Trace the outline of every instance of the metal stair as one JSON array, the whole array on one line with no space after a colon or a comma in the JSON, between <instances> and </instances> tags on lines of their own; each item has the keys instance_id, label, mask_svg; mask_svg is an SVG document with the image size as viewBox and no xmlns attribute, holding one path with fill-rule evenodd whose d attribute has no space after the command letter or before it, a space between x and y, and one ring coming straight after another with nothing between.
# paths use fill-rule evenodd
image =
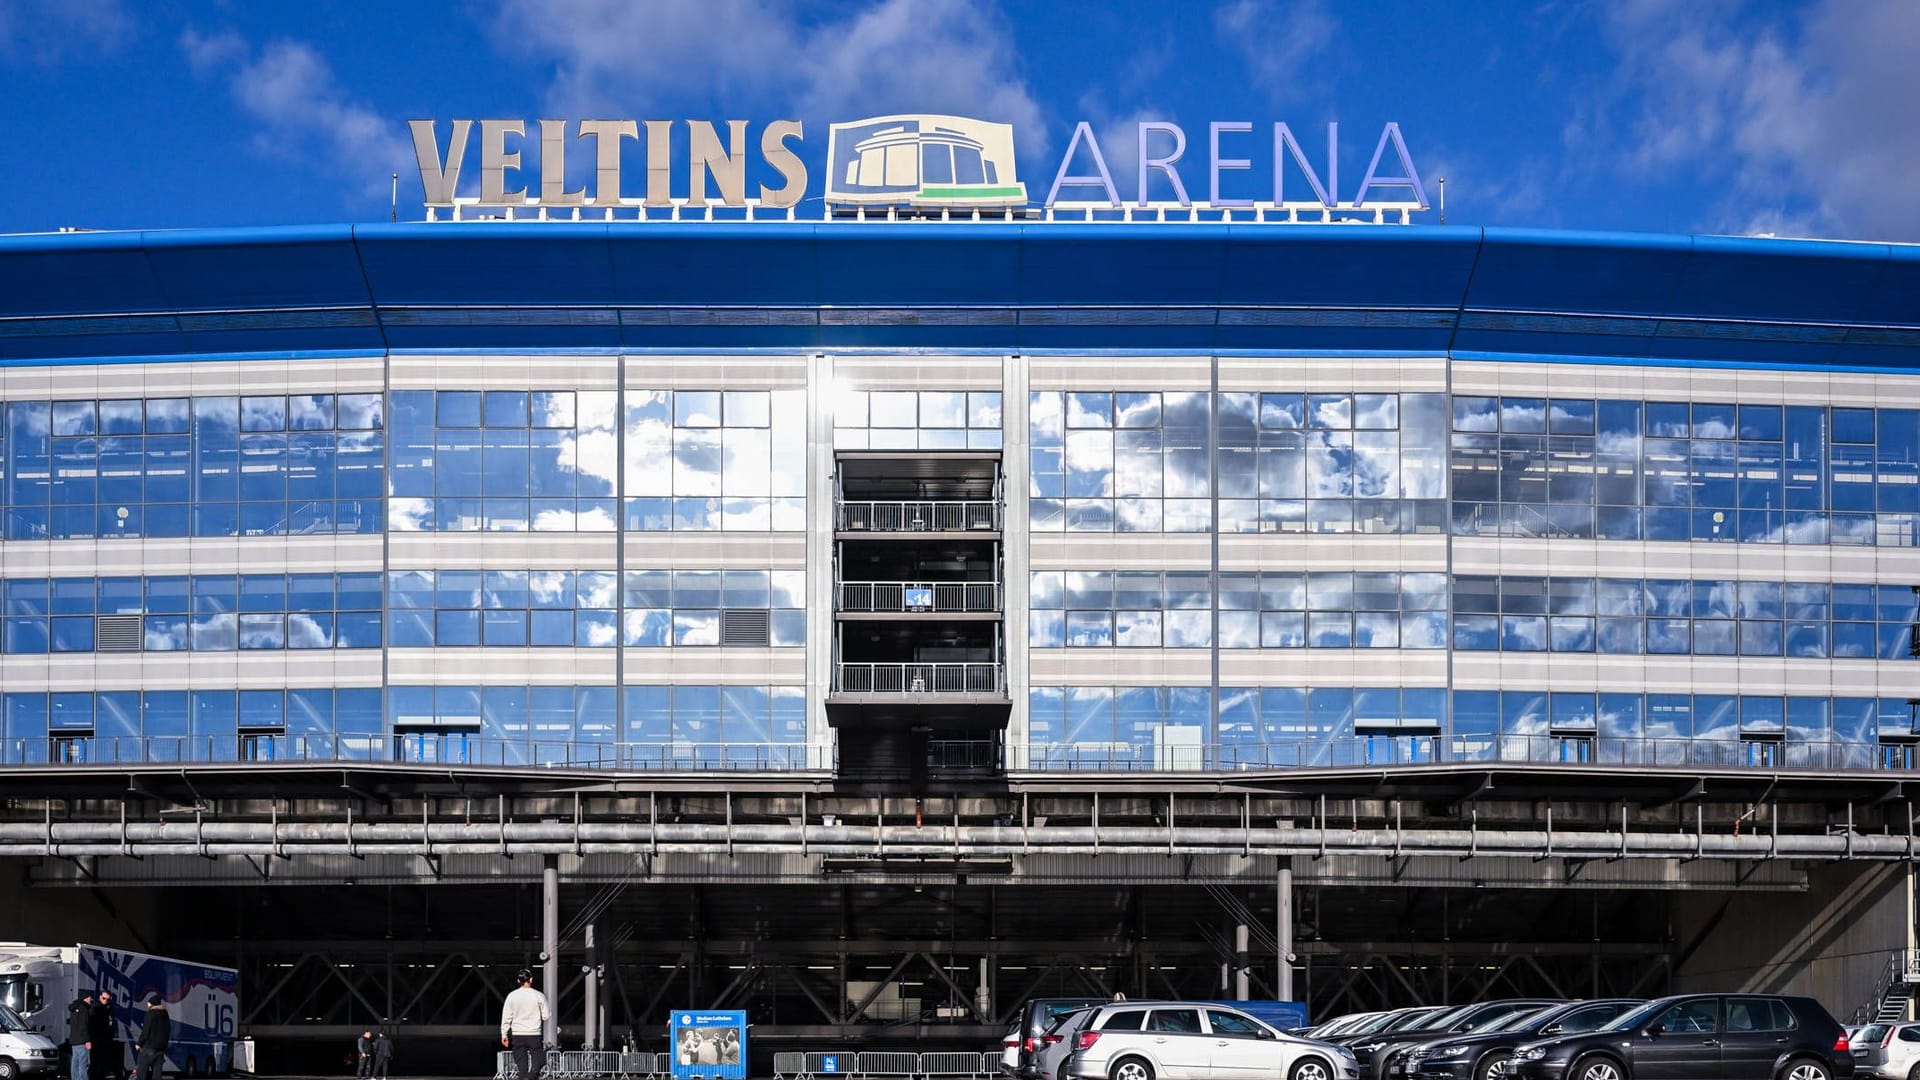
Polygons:
<instances>
[{"instance_id":1,"label":"metal stair","mask_svg":"<svg viewBox=\"0 0 1920 1080\"><path fill-rule=\"evenodd\" d=\"M1920 987L1920 957L1904 949L1890 954L1887 965L1875 988L1873 997L1854 1011L1852 1018L1853 1024L1903 1022L1909 1019L1911 1005Z\"/></svg>"}]
</instances>

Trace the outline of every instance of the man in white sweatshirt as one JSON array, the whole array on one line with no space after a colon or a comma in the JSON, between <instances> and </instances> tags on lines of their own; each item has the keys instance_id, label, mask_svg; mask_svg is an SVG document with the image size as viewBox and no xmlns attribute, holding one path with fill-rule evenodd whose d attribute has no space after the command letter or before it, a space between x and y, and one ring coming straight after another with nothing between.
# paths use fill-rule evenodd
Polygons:
<instances>
[{"instance_id":1,"label":"man in white sweatshirt","mask_svg":"<svg viewBox=\"0 0 1920 1080\"><path fill-rule=\"evenodd\" d=\"M518 987L508 994L504 1003L500 1027L501 1045L511 1049L519 1080L540 1080L545 1064L543 1037L550 1011L545 996L532 987L533 973L523 968L517 975Z\"/></svg>"}]
</instances>

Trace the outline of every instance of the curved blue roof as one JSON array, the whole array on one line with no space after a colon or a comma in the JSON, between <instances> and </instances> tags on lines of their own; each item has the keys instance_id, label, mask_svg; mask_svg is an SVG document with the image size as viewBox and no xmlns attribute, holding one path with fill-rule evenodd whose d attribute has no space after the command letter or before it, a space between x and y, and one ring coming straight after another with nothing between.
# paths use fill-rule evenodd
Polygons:
<instances>
[{"instance_id":1,"label":"curved blue roof","mask_svg":"<svg viewBox=\"0 0 1920 1080\"><path fill-rule=\"evenodd\" d=\"M0 236L0 362L419 349L883 349L1307 351L1582 357L1861 367L1920 367L1920 248L1899 245L1453 227L855 223L532 223L528 221Z\"/></svg>"}]
</instances>

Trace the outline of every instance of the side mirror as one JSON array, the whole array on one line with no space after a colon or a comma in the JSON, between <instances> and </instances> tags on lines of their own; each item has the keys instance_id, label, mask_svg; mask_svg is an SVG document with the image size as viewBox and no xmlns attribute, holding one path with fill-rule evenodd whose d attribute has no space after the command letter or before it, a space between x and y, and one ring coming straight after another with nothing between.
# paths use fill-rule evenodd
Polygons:
<instances>
[{"instance_id":1,"label":"side mirror","mask_svg":"<svg viewBox=\"0 0 1920 1080\"><path fill-rule=\"evenodd\" d=\"M1666 1030L1663 1024L1655 1024L1645 1029L1644 1034L1649 1037L1657 1038L1665 1034Z\"/></svg>"},{"instance_id":2,"label":"side mirror","mask_svg":"<svg viewBox=\"0 0 1920 1080\"><path fill-rule=\"evenodd\" d=\"M1563 1030L1562 1026L1558 1024L1554 1024L1541 1029L1540 1034L1548 1036L1561 1034Z\"/></svg>"},{"instance_id":3,"label":"side mirror","mask_svg":"<svg viewBox=\"0 0 1920 1080\"><path fill-rule=\"evenodd\" d=\"M1263 1027L1256 1030L1256 1039L1263 1040L1272 1041L1278 1037L1272 1031Z\"/></svg>"}]
</instances>

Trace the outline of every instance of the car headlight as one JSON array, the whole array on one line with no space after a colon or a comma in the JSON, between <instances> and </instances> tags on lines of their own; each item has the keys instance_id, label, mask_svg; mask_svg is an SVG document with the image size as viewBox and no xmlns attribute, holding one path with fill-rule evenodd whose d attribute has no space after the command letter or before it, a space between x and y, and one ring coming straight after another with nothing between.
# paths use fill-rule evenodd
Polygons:
<instances>
[{"instance_id":1,"label":"car headlight","mask_svg":"<svg viewBox=\"0 0 1920 1080\"><path fill-rule=\"evenodd\" d=\"M1335 1046L1334 1050L1337 1055L1346 1060L1358 1062L1356 1056L1352 1050L1344 1046Z\"/></svg>"},{"instance_id":2,"label":"car headlight","mask_svg":"<svg viewBox=\"0 0 1920 1080\"><path fill-rule=\"evenodd\" d=\"M1353 1048L1356 1051L1362 1051L1370 1053L1378 1050L1386 1044L1384 1041L1376 1040L1355 1044Z\"/></svg>"},{"instance_id":3,"label":"car headlight","mask_svg":"<svg viewBox=\"0 0 1920 1080\"><path fill-rule=\"evenodd\" d=\"M1546 1048L1539 1046L1522 1047L1516 1054L1516 1057L1525 1060L1538 1060L1546 1056Z\"/></svg>"},{"instance_id":4,"label":"car headlight","mask_svg":"<svg viewBox=\"0 0 1920 1080\"><path fill-rule=\"evenodd\" d=\"M1456 1058L1464 1055L1469 1048L1463 1044L1454 1044L1427 1049L1425 1055L1430 1058Z\"/></svg>"}]
</instances>

